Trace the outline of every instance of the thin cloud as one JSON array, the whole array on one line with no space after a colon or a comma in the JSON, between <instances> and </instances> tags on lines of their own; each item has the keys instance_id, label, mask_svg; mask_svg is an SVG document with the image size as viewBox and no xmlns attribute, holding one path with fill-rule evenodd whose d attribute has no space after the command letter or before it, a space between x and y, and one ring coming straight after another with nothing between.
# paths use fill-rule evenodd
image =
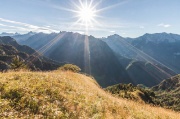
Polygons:
<instances>
[{"instance_id":1,"label":"thin cloud","mask_svg":"<svg viewBox=\"0 0 180 119\"><path fill-rule=\"evenodd\" d=\"M142 26L139 26L140 29L144 29L146 27Z\"/></svg>"},{"instance_id":2,"label":"thin cloud","mask_svg":"<svg viewBox=\"0 0 180 119\"><path fill-rule=\"evenodd\" d=\"M85 32L81 31L74 31L72 32L83 34L85 34Z\"/></svg>"},{"instance_id":3,"label":"thin cloud","mask_svg":"<svg viewBox=\"0 0 180 119\"><path fill-rule=\"evenodd\" d=\"M0 26L8 28L6 27L11 28L17 29L23 31L29 31L29 30L23 27L14 26L10 25L0 24Z\"/></svg>"},{"instance_id":4,"label":"thin cloud","mask_svg":"<svg viewBox=\"0 0 180 119\"><path fill-rule=\"evenodd\" d=\"M0 21L13 24L16 25L18 25L22 27L14 26L13 27L19 29L20 28L26 30L24 29L28 29L28 32L30 29L30 31L45 32L59 32L56 30L45 27L41 27L29 24L21 22L14 21L6 19L0 18ZM12 27L12 26L5 25L5 26L10 27ZM0 24L2 26L5 24Z\"/></svg>"},{"instance_id":5,"label":"thin cloud","mask_svg":"<svg viewBox=\"0 0 180 119\"><path fill-rule=\"evenodd\" d=\"M157 26L166 28L171 27L171 26L172 25L168 24L160 23L162 24L158 24Z\"/></svg>"},{"instance_id":6,"label":"thin cloud","mask_svg":"<svg viewBox=\"0 0 180 119\"><path fill-rule=\"evenodd\" d=\"M108 32L115 33L115 31L114 31L110 31Z\"/></svg>"},{"instance_id":7,"label":"thin cloud","mask_svg":"<svg viewBox=\"0 0 180 119\"><path fill-rule=\"evenodd\" d=\"M0 26L7 26L5 25L0 23Z\"/></svg>"}]
</instances>

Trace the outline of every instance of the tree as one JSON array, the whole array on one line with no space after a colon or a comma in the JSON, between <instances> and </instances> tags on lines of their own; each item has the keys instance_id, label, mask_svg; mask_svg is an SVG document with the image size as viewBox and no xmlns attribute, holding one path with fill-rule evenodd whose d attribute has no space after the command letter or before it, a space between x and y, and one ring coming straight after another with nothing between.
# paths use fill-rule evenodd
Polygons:
<instances>
[{"instance_id":1,"label":"tree","mask_svg":"<svg viewBox=\"0 0 180 119\"><path fill-rule=\"evenodd\" d=\"M24 69L28 69L27 65L25 64L24 63L24 62L20 60L19 56L15 56L13 59L11 64L10 65L11 69L15 70Z\"/></svg>"},{"instance_id":2,"label":"tree","mask_svg":"<svg viewBox=\"0 0 180 119\"><path fill-rule=\"evenodd\" d=\"M58 70L67 71L71 71L77 73L81 71L81 70L78 66L71 64L66 64L61 67L57 69L60 69Z\"/></svg>"}]
</instances>

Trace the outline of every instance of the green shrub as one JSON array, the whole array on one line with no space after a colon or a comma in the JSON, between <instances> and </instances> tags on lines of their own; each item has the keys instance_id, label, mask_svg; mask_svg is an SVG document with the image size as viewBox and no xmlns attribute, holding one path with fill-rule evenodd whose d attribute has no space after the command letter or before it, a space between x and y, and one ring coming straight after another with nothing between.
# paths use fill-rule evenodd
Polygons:
<instances>
[{"instance_id":1,"label":"green shrub","mask_svg":"<svg viewBox=\"0 0 180 119\"><path fill-rule=\"evenodd\" d=\"M28 69L28 66L22 61L20 59L17 55L16 57L14 57L11 64L10 63L11 69L16 70L24 69Z\"/></svg>"},{"instance_id":2,"label":"green shrub","mask_svg":"<svg viewBox=\"0 0 180 119\"><path fill-rule=\"evenodd\" d=\"M58 70L67 71L71 71L77 73L81 71L81 70L78 66L71 64L66 64L61 67L57 69L60 69Z\"/></svg>"}]
</instances>

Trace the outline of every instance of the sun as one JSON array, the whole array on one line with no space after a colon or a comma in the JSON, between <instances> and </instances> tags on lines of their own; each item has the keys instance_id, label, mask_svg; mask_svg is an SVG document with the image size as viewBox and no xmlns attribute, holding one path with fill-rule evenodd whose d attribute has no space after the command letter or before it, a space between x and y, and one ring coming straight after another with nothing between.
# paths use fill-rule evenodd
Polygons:
<instances>
[{"instance_id":1,"label":"sun","mask_svg":"<svg viewBox=\"0 0 180 119\"><path fill-rule=\"evenodd\" d=\"M78 15L81 20L86 23L91 22L92 22L92 21L95 17L96 16L96 12L95 9L91 8L88 6L82 6L82 8L78 11Z\"/></svg>"},{"instance_id":2,"label":"sun","mask_svg":"<svg viewBox=\"0 0 180 119\"><path fill-rule=\"evenodd\" d=\"M93 22L96 21L97 13L96 6L93 5L93 0L92 0L89 2L86 0L85 1L79 0L79 3L81 4L77 5L77 9L78 8L76 11L78 19L79 17L78 21L80 24L86 27L86 29L93 26Z\"/></svg>"},{"instance_id":3,"label":"sun","mask_svg":"<svg viewBox=\"0 0 180 119\"><path fill-rule=\"evenodd\" d=\"M68 5L72 6L69 8L67 7L57 6L57 10L58 9L73 13L73 14L70 15L73 17L69 17L72 19L70 20L71 24L67 29L70 31L74 31L83 32L86 34L88 34L88 32L93 31L93 32L97 30L109 31L109 29L104 27L109 27L108 23L103 22L104 18L105 19L107 18L103 16L101 16L101 12L105 11L112 8L120 5L124 3L125 2L119 2L116 4L104 7L101 7L105 5L99 5L104 1L102 0L67 0L71 2L72 3Z\"/></svg>"},{"instance_id":4,"label":"sun","mask_svg":"<svg viewBox=\"0 0 180 119\"><path fill-rule=\"evenodd\" d=\"M72 17L74 21L72 22L73 24L69 27L73 29L78 29L80 31L85 30L85 32L87 32L91 30L94 30L98 24L99 25L101 24L98 21L99 18L101 18L101 16L99 16L99 13L103 10L101 9L97 9L100 7L98 6L101 2L101 0L99 2L94 0L73 0L71 1L72 5L72 9L60 7L59 9L74 13L74 17L73 15Z\"/></svg>"}]
</instances>

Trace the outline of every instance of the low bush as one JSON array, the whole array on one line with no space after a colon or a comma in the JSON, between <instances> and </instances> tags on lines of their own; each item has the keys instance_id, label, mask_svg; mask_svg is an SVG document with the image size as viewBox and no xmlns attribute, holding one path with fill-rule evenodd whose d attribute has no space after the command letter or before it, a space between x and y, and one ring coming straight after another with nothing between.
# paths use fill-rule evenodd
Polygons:
<instances>
[{"instance_id":1,"label":"low bush","mask_svg":"<svg viewBox=\"0 0 180 119\"><path fill-rule=\"evenodd\" d=\"M77 73L81 71L81 70L78 66L71 64L66 64L61 67L57 69L59 70L66 71L71 71Z\"/></svg>"}]
</instances>

